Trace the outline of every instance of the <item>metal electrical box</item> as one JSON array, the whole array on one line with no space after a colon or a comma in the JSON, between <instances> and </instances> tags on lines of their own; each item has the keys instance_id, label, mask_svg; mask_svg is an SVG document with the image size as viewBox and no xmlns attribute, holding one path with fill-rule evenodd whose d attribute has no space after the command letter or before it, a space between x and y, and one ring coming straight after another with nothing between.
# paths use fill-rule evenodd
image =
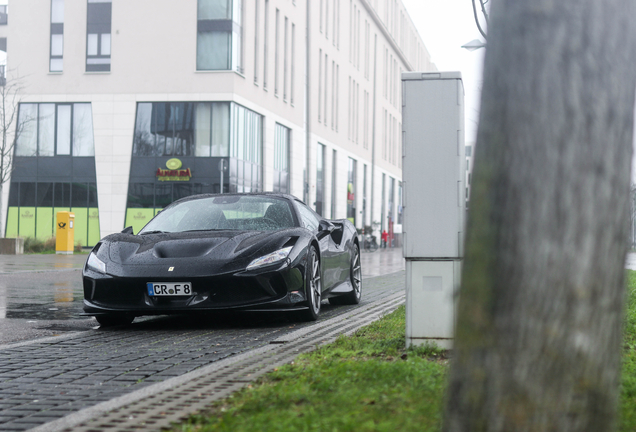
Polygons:
<instances>
[{"instance_id":1,"label":"metal electrical box","mask_svg":"<svg viewBox=\"0 0 636 432\"><path fill-rule=\"evenodd\" d=\"M406 330L407 346L434 343L443 349L452 347L455 318L455 297L460 281L465 209L464 91L460 72L409 72L402 74L403 108L403 205L404 211L403 234L403 253L406 260L407 291L406 304Z\"/></svg>"}]
</instances>

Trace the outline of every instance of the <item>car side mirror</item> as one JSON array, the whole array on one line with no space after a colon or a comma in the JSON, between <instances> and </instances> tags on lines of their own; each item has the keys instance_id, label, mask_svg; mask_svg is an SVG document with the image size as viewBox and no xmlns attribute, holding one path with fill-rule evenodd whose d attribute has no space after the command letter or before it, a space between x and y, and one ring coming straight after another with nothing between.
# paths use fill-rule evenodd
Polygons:
<instances>
[{"instance_id":1,"label":"car side mirror","mask_svg":"<svg viewBox=\"0 0 636 432\"><path fill-rule=\"evenodd\" d=\"M126 234L133 234L133 227L131 226L129 226L125 228L121 231L121 233Z\"/></svg>"},{"instance_id":2,"label":"car side mirror","mask_svg":"<svg viewBox=\"0 0 636 432\"><path fill-rule=\"evenodd\" d=\"M323 219L324 220L320 220L318 228L318 238L321 239L330 234L336 229L335 225L328 221Z\"/></svg>"}]
</instances>

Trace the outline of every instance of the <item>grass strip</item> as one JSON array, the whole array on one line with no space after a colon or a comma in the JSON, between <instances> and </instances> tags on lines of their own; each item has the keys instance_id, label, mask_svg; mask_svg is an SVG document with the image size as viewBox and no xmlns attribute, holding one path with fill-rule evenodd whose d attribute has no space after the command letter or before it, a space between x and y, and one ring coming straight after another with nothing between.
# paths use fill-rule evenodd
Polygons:
<instances>
[{"instance_id":1,"label":"grass strip","mask_svg":"<svg viewBox=\"0 0 636 432\"><path fill-rule=\"evenodd\" d=\"M631 432L636 431L636 271L631 271L627 270L627 290L625 302L624 344L622 371L622 380L620 400L621 407L620 432Z\"/></svg>"},{"instance_id":2,"label":"grass strip","mask_svg":"<svg viewBox=\"0 0 636 432\"><path fill-rule=\"evenodd\" d=\"M405 350L405 308L401 308L348 337L341 336L333 343L298 357L292 364L283 366L225 400L215 403L210 411L191 416L187 421L174 427L174 431L294 431L440 431L448 360L443 351L427 347ZM620 400L620 432L636 431L636 272L627 270L627 287L622 382Z\"/></svg>"}]
</instances>

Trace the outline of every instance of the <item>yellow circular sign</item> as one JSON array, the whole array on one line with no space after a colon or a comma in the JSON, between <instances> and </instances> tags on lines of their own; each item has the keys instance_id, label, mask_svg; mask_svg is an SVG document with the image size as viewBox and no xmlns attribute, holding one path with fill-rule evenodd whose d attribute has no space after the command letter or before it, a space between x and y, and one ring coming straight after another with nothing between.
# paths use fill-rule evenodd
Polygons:
<instances>
[{"instance_id":1,"label":"yellow circular sign","mask_svg":"<svg viewBox=\"0 0 636 432\"><path fill-rule=\"evenodd\" d=\"M179 159L175 158L171 158L173 159L169 159L166 163L166 167L169 169L174 170L181 168L182 164L182 163Z\"/></svg>"}]
</instances>

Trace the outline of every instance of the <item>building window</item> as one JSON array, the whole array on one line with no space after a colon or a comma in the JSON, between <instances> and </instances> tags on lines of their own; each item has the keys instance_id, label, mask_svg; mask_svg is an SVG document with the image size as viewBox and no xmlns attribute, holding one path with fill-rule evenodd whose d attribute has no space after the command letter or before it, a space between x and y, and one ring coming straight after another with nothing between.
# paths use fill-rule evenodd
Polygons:
<instances>
[{"instance_id":1,"label":"building window","mask_svg":"<svg viewBox=\"0 0 636 432\"><path fill-rule=\"evenodd\" d=\"M294 93L295 77L295 24L292 23L291 28L291 59L290 82L290 104L293 105L294 103L294 97L295 91Z\"/></svg>"},{"instance_id":2,"label":"building window","mask_svg":"<svg viewBox=\"0 0 636 432\"><path fill-rule=\"evenodd\" d=\"M88 0L87 11L87 34L86 57L86 71L111 71L111 37L112 5L111 0Z\"/></svg>"},{"instance_id":3,"label":"building window","mask_svg":"<svg viewBox=\"0 0 636 432\"><path fill-rule=\"evenodd\" d=\"M287 102L288 75L288 64L289 66L288 57L289 54L288 49L289 36L288 33L288 19L289 18L285 17L284 24L284 37L283 44L284 42L283 53L283 100Z\"/></svg>"},{"instance_id":4,"label":"building window","mask_svg":"<svg viewBox=\"0 0 636 432\"><path fill-rule=\"evenodd\" d=\"M336 68L335 61L332 60L332 72L331 95L331 128L335 130L335 103L337 95L336 94Z\"/></svg>"},{"instance_id":5,"label":"building window","mask_svg":"<svg viewBox=\"0 0 636 432\"><path fill-rule=\"evenodd\" d=\"M8 23L8 5L0 5L0 25L7 25Z\"/></svg>"},{"instance_id":6,"label":"building window","mask_svg":"<svg viewBox=\"0 0 636 432\"><path fill-rule=\"evenodd\" d=\"M362 223L363 227L367 227L365 226L368 225L367 220L367 165L363 163L363 182L362 186L363 190L362 201Z\"/></svg>"},{"instance_id":7,"label":"building window","mask_svg":"<svg viewBox=\"0 0 636 432\"><path fill-rule=\"evenodd\" d=\"M337 152L334 148L332 155L332 167L331 175L332 173L331 184L331 214L330 219L336 219L336 205L337 201L336 196L337 196L336 191L337 191L336 187L337 171Z\"/></svg>"},{"instance_id":8,"label":"building window","mask_svg":"<svg viewBox=\"0 0 636 432\"><path fill-rule=\"evenodd\" d=\"M231 133L230 102L201 102L197 103L187 102L157 102L155 103L139 103L137 107L137 114L133 145L133 156L185 156L208 157L229 157Z\"/></svg>"},{"instance_id":9,"label":"building window","mask_svg":"<svg viewBox=\"0 0 636 432\"><path fill-rule=\"evenodd\" d=\"M356 207L355 202L356 188L357 166L357 161L349 157L348 168L347 197L347 219L355 225L356 221Z\"/></svg>"},{"instance_id":10,"label":"building window","mask_svg":"<svg viewBox=\"0 0 636 432\"><path fill-rule=\"evenodd\" d=\"M383 231L386 229L385 221L386 211L386 174L382 173L381 194L381 221L380 230Z\"/></svg>"},{"instance_id":11,"label":"building window","mask_svg":"<svg viewBox=\"0 0 636 432\"><path fill-rule=\"evenodd\" d=\"M64 5L64 0L51 0L51 23L50 30L51 34L50 41L50 72L61 72L63 69L63 39Z\"/></svg>"},{"instance_id":12,"label":"building window","mask_svg":"<svg viewBox=\"0 0 636 432\"><path fill-rule=\"evenodd\" d=\"M402 194L402 182L398 181L397 205L397 219L396 223L401 225L403 222L403 215Z\"/></svg>"},{"instance_id":13,"label":"building window","mask_svg":"<svg viewBox=\"0 0 636 432\"><path fill-rule=\"evenodd\" d=\"M288 193L289 191L289 161L290 139L290 129L277 123L275 125L274 148L274 162L273 166L274 170L273 192Z\"/></svg>"},{"instance_id":14,"label":"building window","mask_svg":"<svg viewBox=\"0 0 636 432\"><path fill-rule=\"evenodd\" d=\"M21 103L19 107L18 122L18 134L15 151L15 156L42 156L47 157L60 155L79 156L94 156L93 130L91 105L87 103L66 104L62 103L43 103L39 104Z\"/></svg>"},{"instance_id":15,"label":"building window","mask_svg":"<svg viewBox=\"0 0 636 432\"><path fill-rule=\"evenodd\" d=\"M277 7L275 15L275 48L274 46L275 51L274 62L275 60L274 69L274 94L278 96L279 80L279 46L280 34L279 36L280 30L280 12Z\"/></svg>"},{"instance_id":16,"label":"building window","mask_svg":"<svg viewBox=\"0 0 636 432\"><path fill-rule=\"evenodd\" d=\"M368 149L369 139L369 93L365 89L364 93L363 108L363 145L364 149Z\"/></svg>"},{"instance_id":17,"label":"building window","mask_svg":"<svg viewBox=\"0 0 636 432\"><path fill-rule=\"evenodd\" d=\"M324 108L323 106L324 112L324 125L327 126L327 110L328 104L327 100L328 94L328 56L325 52L324 69L324 80L325 78L324 85Z\"/></svg>"},{"instance_id":18,"label":"building window","mask_svg":"<svg viewBox=\"0 0 636 432\"><path fill-rule=\"evenodd\" d=\"M333 46L339 47L340 31L339 26L339 22L340 0L334 0L333 15L333 36L332 38L333 42Z\"/></svg>"},{"instance_id":19,"label":"building window","mask_svg":"<svg viewBox=\"0 0 636 432\"><path fill-rule=\"evenodd\" d=\"M316 170L316 193L315 210L319 215L323 216L324 206L324 192L325 178L324 180L325 172L324 168L325 150L325 145L318 143L317 147Z\"/></svg>"},{"instance_id":20,"label":"building window","mask_svg":"<svg viewBox=\"0 0 636 432\"><path fill-rule=\"evenodd\" d=\"M367 80L369 79L369 70L370 48L370 25L365 19L365 60L364 75Z\"/></svg>"},{"instance_id":21,"label":"building window","mask_svg":"<svg viewBox=\"0 0 636 432\"><path fill-rule=\"evenodd\" d=\"M264 37L263 35L264 43L263 70L263 89L265 90L267 89L268 73L268 51L269 31L268 18L269 4L269 0L265 0L264 13Z\"/></svg>"},{"instance_id":22,"label":"building window","mask_svg":"<svg viewBox=\"0 0 636 432\"><path fill-rule=\"evenodd\" d=\"M235 70L242 73L242 0L198 0L197 27L197 70Z\"/></svg>"},{"instance_id":23,"label":"building window","mask_svg":"<svg viewBox=\"0 0 636 432\"><path fill-rule=\"evenodd\" d=\"M389 176L388 206L388 228L389 238L392 239L393 235L393 230L395 221L394 214L395 183L395 179ZM390 243L387 247L393 247Z\"/></svg>"},{"instance_id":24,"label":"building window","mask_svg":"<svg viewBox=\"0 0 636 432\"><path fill-rule=\"evenodd\" d=\"M255 0L255 27L254 50L254 83L258 83L258 67L259 55L258 57L259 49L259 6L260 0Z\"/></svg>"},{"instance_id":25,"label":"building window","mask_svg":"<svg viewBox=\"0 0 636 432\"><path fill-rule=\"evenodd\" d=\"M336 66L335 85L336 89L335 92L336 96L335 103L335 130L338 131L339 119L339 102L340 98L339 93L339 65L336 65Z\"/></svg>"},{"instance_id":26,"label":"building window","mask_svg":"<svg viewBox=\"0 0 636 432\"><path fill-rule=\"evenodd\" d=\"M319 49L319 68L318 72L319 76L318 89L318 120L319 124L321 122L322 106L322 86L323 82L322 75L322 49Z\"/></svg>"},{"instance_id":27,"label":"building window","mask_svg":"<svg viewBox=\"0 0 636 432\"><path fill-rule=\"evenodd\" d=\"M262 116L257 113L232 102L231 123L230 154L230 192L257 192L262 190Z\"/></svg>"}]
</instances>

